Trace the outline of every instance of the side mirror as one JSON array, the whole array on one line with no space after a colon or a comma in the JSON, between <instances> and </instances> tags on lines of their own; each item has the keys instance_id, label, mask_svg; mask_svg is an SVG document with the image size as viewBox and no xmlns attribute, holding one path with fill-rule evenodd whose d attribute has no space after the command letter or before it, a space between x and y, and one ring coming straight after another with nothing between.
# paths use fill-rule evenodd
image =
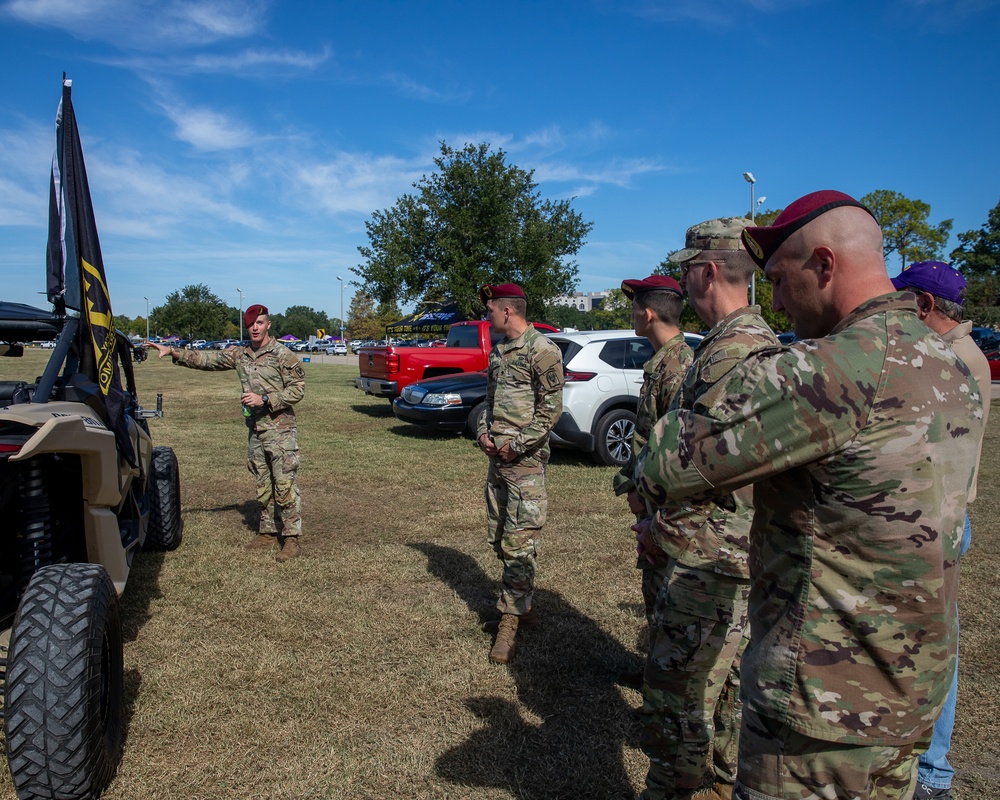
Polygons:
<instances>
[{"instance_id":1,"label":"side mirror","mask_svg":"<svg viewBox=\"0 0 1000 800\"><path fill-rule=\"evenodd\" d=\"M18 344L0 344L0 357L12 357L19 358L23 356L24 348L23 344L16 343Z\"/></svg>"}]
</instances>

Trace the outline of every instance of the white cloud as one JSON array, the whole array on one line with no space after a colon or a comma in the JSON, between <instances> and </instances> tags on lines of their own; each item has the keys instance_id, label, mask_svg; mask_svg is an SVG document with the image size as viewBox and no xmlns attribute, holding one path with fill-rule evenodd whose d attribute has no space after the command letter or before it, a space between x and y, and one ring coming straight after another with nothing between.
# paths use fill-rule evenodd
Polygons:
<instances>
[{"instance_id":1,"label":"white cloud","mask_svg":"<svg viewBox=\"0 0 1000 800\"><path fill-rule=\"evenodd\" d=\"M431 170L432 164L420 164L393 156L375 156L342 152L325 162L299 163L294 169L294 179L315 205L329 213L368 215L375 210L390 206L404 193L412 188L412 183Z\"/></svg>"},{"instance_id":2,"label":"white cloud","mask_svg":"<svg viewBox=\"0 0 1000 800\"><path fill-rule=\"evenodd\" d=\"M598 7L609 13L621 13L660 23L690 21L704 25L719 26L732 26L738 24L744 10L749 9L759 12L774 13L815 4L822 0L735 0L651 0L598 0Z\"/></svg>"},{"instance_id":3,"label":"white cloud","mask_svg":"<svg viewBox=\"0 0 1000 800\"><path fill-rule=\"evenodd\" d=\"M191 46L247 37L259 32L263 26L266 4L261 0L10 0L0 7L0 13L28 24L59 29L84 40L100 40L141 50L154 50L164 47Z\"/></svg>"},{"instance_id":4,"label":"white cloud","mask_svg":"<svg viewBox=\"0 0 1000 800\"><path fill-rule=\"evenodd\" d=\"M21 130L0 129L0 208L0 225L34 227L47 225L47 206L52 157L54 148L54 114L52 127L28 122Z\"/></svg>"},{"instance_id":5,"label":"white cloud","mask_svg":"<svg viewBox=\"0 0 1000 800\"><path fill-rule=\"evenodd\" d=\"M384 80L401 94L420 101L438 103L461 103L466 101L472 96L472 92L466 89L450 88L445 90L432 88L413 79L403 73L388 73L384 75Z\"/></svg>"},{"instance_id":6,"label":"white cloud","mask_svg":"<svg viewBox=\"0 0 1000 800\"><path fill-rule=\"evenodd\" d=\"M161 103L161 107L176 127L176 137L202 151L214 151L238 149L248 146L254 139L253 131L247 126L218 111L202 108L194 109L165 103Z\"/></svg>"}]
</instances>

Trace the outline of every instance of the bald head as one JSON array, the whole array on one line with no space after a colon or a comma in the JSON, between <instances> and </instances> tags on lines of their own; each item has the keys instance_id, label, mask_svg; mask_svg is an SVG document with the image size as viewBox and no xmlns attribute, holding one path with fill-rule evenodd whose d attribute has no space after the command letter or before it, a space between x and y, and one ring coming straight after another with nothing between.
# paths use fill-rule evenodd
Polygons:
<instances>
[{"instance_id":1,"label":"bald head","mask_svg":"<svg viewBox=\"0 0 1000 800\"><path fill-rule=\"evenodd\" d=\"M845 206L826 212L791 235L777 252L788 251L795 253L797 257L808 257L817 246L828 246L853 268L878 269L885 273L882 232L878 224L868 212L859 208Z\"/></svg>"},{"instance_id":2,"label":"bald head","mask_svg":"<svg viewBox=\"0 0 1000 800\"><path fill-rule=\"evenodd\" d=\"M795 232L778 248L767 262L764 273L774 285L774 308L784 310L793 321L799 338L815 338L826 335L845 317L867 300L894 290L885 269L882 232L877 222L864 208L844 205L823 213Z\"/></svg>"}]
</instances>

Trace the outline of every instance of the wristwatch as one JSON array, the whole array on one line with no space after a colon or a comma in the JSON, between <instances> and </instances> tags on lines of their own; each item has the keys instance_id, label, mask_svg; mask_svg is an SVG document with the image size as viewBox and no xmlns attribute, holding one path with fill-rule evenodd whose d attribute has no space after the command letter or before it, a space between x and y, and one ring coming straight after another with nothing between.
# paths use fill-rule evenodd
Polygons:
<instances>
[{"instance_id":1,"label":"wristwatch","mask_svg":"<svg viewBox=\"0 0 1000 800\"><path fill-rule=\"evenodd\" d=\"M268 394L265 393L261 395L262 402L265 407L269 406L268 405L269 398Z\"/></svg>"}]
</instances>

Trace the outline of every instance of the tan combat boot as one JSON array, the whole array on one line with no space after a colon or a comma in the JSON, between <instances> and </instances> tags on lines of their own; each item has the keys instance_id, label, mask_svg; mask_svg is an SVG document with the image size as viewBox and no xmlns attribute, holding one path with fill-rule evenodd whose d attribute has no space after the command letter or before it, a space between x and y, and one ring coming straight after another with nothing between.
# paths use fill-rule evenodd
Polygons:
<instances>
[{"instance_id":1,"label":"tan combat boot","mask_svg":"<svg viewBox=\"0 0 1000 800\"><path fill-rule=\"evenodd\" d=\"M275 559L279 562L284 562L297 557L301 556L301 548L297 536L291 536L282 538L281 548Z\"/></svg>"},{"instance_id":2,"label":"tan combat boot","mask_svg":"<svg viewBox=\"0 0 1000 800\"><path fill-rule=\"evenodd\" d=\"M491 661L501 664L507 664L513 656L515 645L515 641L519 618L512 614L504 614L500 621L495 642L489 656Z\"/></svg>"},{"instance_id":3,"label":"tan combat boot","mask_svg":"<svg viewBox=\"0 0 1000 800\"><path fill-rule=\"evenodd\" d=\"M733 784L724 784L716 782L714 786L702 788L691 795L691 800L732 800Z\"/></svg>"},{"instance_id":4,"label":"tan combat boot","mask_svg":"<svg viewBox=\"0 0 1000 800\"><path fill-rule=\"evenodd\" d=\"M251 551L265 549L270 549L277 542L277 538L276 534L262 533L255 536L253 540L244 545L244 549Z\"/></svg>"},{"instance_id":5,"label":"tan combat boot","mask_svg":"<svg viewBox=\"0 0 1000 800\"><path fill-rule=\"evenodd\" d=\"M536 624L538 620L537 611L533 608L525 614L518 616L518 627L530 627ZM494 619L488 620L481 625L481 631L491 634L496 634L499 628L501 619Z\"/></svg>"},{"instance_id":6,"label":"tan combat boot","mask_svg":"<svg viewBox=\"0 0 1000 800\"><path fill-rule=\"evenodd\" d=\"M715 794L723 800L732 800L734 787L734 784L715 782L714 787Z\"/></svg>"}]
</instances>

